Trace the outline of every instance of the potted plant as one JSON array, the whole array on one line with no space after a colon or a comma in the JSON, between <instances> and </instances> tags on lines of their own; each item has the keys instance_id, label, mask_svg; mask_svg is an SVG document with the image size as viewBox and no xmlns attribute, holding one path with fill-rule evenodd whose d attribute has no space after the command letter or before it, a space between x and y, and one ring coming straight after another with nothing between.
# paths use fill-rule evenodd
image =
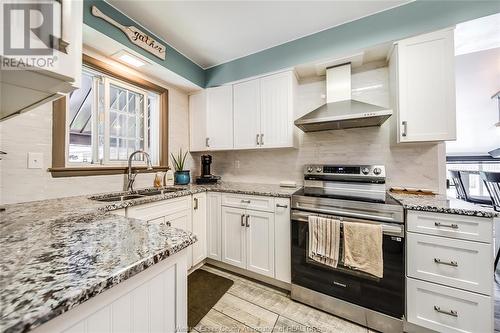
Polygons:
<instances>
[{"instance_id":1,"label":"potted plant","mask_svg":"<svg viewBox=\"0 0 500 333\"><path fill-rule=\"evenodd\" d=\"M188 151L183 154L182 148L180 148L179 152L176 157L175 155L171 153L171 157L173 165L175 170L174 177L175 184L180 185L185 185L190 183L190 171L188 170L184 170L185 162L187 155Z\"/></svg>"}]
</instances>

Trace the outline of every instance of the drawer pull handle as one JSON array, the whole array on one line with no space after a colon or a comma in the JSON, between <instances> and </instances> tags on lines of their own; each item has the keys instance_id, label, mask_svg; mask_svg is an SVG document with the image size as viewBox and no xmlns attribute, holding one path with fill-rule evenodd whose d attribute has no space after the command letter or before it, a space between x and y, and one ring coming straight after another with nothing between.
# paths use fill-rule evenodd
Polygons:
<instances>
[{"instance_id":1,"label":"drawer pull handle","mask_svg":"<svg viewBox=\"0 0 500 333\"><path fill-rule=\"evenodd\" d=\"M334 286L338 286L344 288L348 287L346 286L348 285L338 282L334 281L333 284Z\"/></svg>"},{"instance_id":2,"label":"drawer pull handle","mask_svg":"<svg viewBox=\"0 0 500 333\"><path fill-rule=\"evenodd\" d=\"M449 315L454 317L458 317L458 312L454 310L448 310L450 311L443 310L438 306L435 305L434 308L435 311L444 314Z\"/></svg>"},{"instance_id":3,"label":"drawer pull handle","mask_svg":"<svg viewBox=\"0 0 500 333\"><path fill-rule=\"evenodd\" d=\"M171 227L172 226L170 221L167 221L166 224L167 226Z\"/></svg>"},{"instance_id":4,"label":"drawer pull handle","mask_svg":"<svg viewBox=\"0 0 500 333\"><path fill-rule=\"evenodd\" d=\"M243 213L241 216L241 226L244 227L245 227L245 223L244 220L245 216Z\"/></svg>"},{"instance_id":5,"label":"drawer pull handle","mask_svg":"<svg viewBox=\"0 0 500 333\"><path fill-rule=\"evenodd\" d=\"M444 261L440 261L442 260L438 258L434 258L434 262L438 264L448 265L449 266L458 267L458 262L454 261L448 261L450 262Z\"/></svg>"},{"instance_id":6,"label":"drawer pull handle","mask_svg":"<svg viewBox=\"0 0 500 333\"><path fill-rule=\"evenodd\" d=\"M457 229L459 228L457 224L445 224L438 222L436 222L434 223L436 227L444 227L448 228Z\"/></svg>"},{"instance_id":7,"label":"drawer pull handle","mask_svg":"<svg viewBox=\"0 0 500 333\"><path fill-rule=\"evenodd\" d=\"M276 204L276 207L281 208L288 208L288 205L280 204Z\"/></svg>"},{"instance_id":8,"label":"drawer pull handle","mask_svg":"<svg viewBox=\"0 0 500 333\"><path fill-rule=\"evenodd\" d=\"M250 204L251 201L249 200L243 200L242 198L241 203L245 203Z\"/></svg>"}]
</instances>

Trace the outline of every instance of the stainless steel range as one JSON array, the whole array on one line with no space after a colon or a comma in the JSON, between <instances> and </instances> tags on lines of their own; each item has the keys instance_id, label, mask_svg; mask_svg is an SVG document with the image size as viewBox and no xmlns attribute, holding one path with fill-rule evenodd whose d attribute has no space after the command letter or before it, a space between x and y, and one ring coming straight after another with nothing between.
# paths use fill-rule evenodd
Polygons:
<instances>
[{"instance_id":1,"label":"stainless steel range","mask_svg":"<svg viewBox=\"0 0 500 333\"><path fill-rule=\"evenodd\" d=\"M385 178L385 166L378 165L306 165L304 171L304 187L292 195L292 284L291 295L292 299L308 304L365 326L384 332L403 332L405 264L404 214L403 207L386 193ZM326 216L349 222L376 224L382 225L383 235L383 277L379 278L357 270L353 270L341 264L334 268L315 263L308 259L308 219L310 215Z\"/></svg>"}]
</instances>

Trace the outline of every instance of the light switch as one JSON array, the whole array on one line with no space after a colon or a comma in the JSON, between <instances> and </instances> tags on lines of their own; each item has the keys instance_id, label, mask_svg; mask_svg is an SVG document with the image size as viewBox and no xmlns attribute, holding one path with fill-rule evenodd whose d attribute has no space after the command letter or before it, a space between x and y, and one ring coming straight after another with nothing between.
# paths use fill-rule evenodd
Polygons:
<instances>
[{"instance_id":1,"label":"light switch","mask_svg":"<svg viewBox=\"0 0 500 333\"><path fill-rule=\"evenodd\" d=\"M43 167L43 153L39 153L29 152L28 155L28 169L42 169Z\"/></svg>"},{"instance_id":2,"label":"light switch","mask_svg":"<svg viewBox=\"0 0 500 333\"><path fill-rule=\"evenodd\" d=\"M240 161L239 160L235 160L234 163L234 167L237 169L241 168L240 167Z\"/></svg>"}]
</instances>

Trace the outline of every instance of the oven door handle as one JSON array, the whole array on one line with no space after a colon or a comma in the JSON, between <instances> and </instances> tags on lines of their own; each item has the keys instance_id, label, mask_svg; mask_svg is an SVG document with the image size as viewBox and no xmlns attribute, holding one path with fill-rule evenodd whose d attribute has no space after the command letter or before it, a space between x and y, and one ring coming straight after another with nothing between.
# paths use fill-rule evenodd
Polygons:
<instances>
[{"instance_id":1,"label":"oven door handle","mask_svg":"<svg viewBox=\"0 0 500 333\"><path fill-rule=\"evenodd\" d=\"M344 211L325 209L315 208L313 213L318 213L328 215L344 216L362 219L374 220L378 221L387 222L391 222L393 223L397 221L392 217L389 217L359 213L348 211ZM298 202L297 204L297 208L300 208L300 204ZM310 214L305 214L308 215Z\"/></svg>"}]
</instances>

